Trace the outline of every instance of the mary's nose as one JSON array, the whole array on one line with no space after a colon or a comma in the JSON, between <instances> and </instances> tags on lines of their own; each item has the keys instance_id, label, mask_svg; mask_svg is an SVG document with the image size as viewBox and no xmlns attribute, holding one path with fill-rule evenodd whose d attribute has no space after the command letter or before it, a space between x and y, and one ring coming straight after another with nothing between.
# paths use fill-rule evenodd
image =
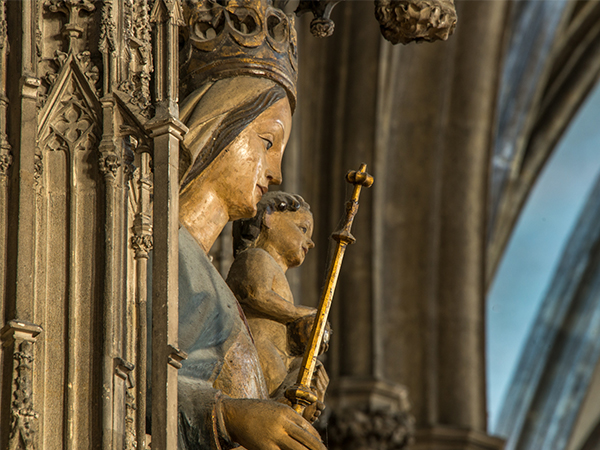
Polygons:
<instances>
[{"instance_id":1,"label":"mary's nose","mask_svg":"<svg viewBox=\"0 0 600 450\"><path fill-rule=\"evenodd\" d=\"M315 245L313 241L309 238L307 243L307 247L310 249L314 248Z\"/></svg>"},{"instance_id":2,"label":"mary's nose","mask_svg":"<svg viewBox=\"0 0 600 450\"><path fill-rule=\"evenodd\" d=\"M278 185L282 183L281 162L281 158L276 161L269 161L266 173L267 180L269 185Z\"/></svg>"},{"instance_id":3,"label":"mary's nose","mask_svg":"<svg viewBox=\"0 0 600 450\"><path fill-rule=\"evenodd\" d=\"M267 175L268 183L270 185L280 185L282 182L282 175L280 170L276 172L267 171Z\"/></svg>"}]
</instances>

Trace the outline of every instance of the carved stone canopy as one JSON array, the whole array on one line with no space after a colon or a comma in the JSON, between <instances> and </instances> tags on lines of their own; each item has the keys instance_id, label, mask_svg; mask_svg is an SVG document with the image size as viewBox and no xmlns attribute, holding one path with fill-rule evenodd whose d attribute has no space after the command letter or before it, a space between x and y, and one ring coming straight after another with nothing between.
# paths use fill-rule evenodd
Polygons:
<instances>
[{"instance_id":1,"label":"carved stone canopy","mask_svg":"<svg viewBox=\"0 0 600 450\"><path fill-rule=\"evenodd\" d=\"M457 16L453 0L375 0L375 15L380 24L381 32L385 39L394 44L400 43L405 44L412 42L433 42L439 40L447 40L454 30L457 22ZM317 37L326 37L332 35L334 30L334 24L330 17L332 9L343 0L301 0L295 12L299 15L309 12L313 12L314 18L311 23L311 33Z\"/></svg>"},{"instance_id":2,"label":"carved stone canopy","mask_svg":"<svg viewBox=\"0 0 600 450\"><path fill-rule=\"evenodd\" d=\"M271 78L286 89L293 110L296 102L297 58L297 44L293 15L284 12L287 0L186 0L183 4L183 13L186 26L182 28L183 43L180 53L180 98L184 98L206 82L236 76L247 75ZM375 0L375 15L380 24L382 35L393 44L426 41L446 40L454 31L457 19L453 0ZM333 34L335 26L330 17L334 7L343 0L301 0L295 11L296 16L312 11L311 32L318 37L326 37Z\"/></svg>"}]
</instances>

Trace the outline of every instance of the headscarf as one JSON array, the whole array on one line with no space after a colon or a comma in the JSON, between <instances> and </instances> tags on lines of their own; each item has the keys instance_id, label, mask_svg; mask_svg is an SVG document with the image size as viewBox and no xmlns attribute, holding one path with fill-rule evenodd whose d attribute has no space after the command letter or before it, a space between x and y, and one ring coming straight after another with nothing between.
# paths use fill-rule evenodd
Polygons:
<instances>
[{"instance_id":1,"label":"headscarf","mask_svg":"<svg viewBox=\"0 0 600 450\"><path fill-rule=\"evenodd\" d=\"M190 129L184 138L180 160L180 180L182 189L198 176L238 134L264 111L281 99L286 97L286 92L279 84L266 78L243 76L239 76L206 83L185 98L180 107L180 119Z\"/></svg>"}]
</instances>

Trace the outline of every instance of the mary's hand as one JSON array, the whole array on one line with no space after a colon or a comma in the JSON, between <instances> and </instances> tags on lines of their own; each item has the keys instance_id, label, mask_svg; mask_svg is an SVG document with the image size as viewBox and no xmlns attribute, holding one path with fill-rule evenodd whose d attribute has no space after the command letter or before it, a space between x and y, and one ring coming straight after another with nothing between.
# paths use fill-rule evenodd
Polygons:
<instances>
[{"instance_id":1,"label":"mary's hand","mask_svg":"<svg viewBox=\"0 0 600 450\"><path fill-rule=\"evenodd\" d=\"M321 441L317 431L305 420L289 407L277 402L268 400L238 399L224 398L222 404L226 429L233 440L249 450L327 450Z\"/></svg>"}]
</instances>

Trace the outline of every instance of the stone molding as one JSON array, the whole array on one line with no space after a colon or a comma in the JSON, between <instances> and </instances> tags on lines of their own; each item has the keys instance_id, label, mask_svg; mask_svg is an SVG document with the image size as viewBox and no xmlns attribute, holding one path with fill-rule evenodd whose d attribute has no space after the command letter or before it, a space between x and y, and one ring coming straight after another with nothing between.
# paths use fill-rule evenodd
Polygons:
<instances>
[{"instance_id":1,"label":"stone molding","mask_svg":"<svg viewBox=\"0 0 600 450\"><path fill-rule=\"evenodd\" d=\"M441 425L434 426L417 430L415 437L415 443L410 446L410 450L502 450L504 447L504 440L489 435L483 432L475 430Z\"/></svg>"}]
</instances>

